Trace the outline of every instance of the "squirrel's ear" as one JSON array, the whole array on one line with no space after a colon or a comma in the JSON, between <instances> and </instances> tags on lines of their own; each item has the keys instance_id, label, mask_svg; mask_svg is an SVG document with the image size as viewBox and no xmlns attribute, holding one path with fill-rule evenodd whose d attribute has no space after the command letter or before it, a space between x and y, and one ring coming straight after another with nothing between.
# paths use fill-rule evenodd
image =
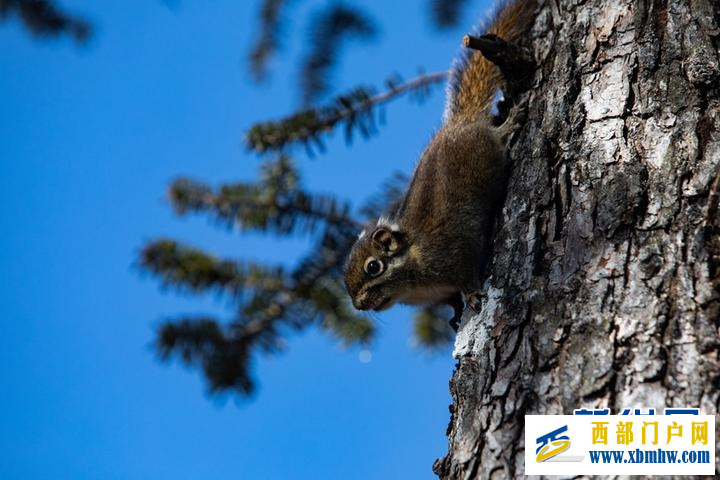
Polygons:
<instances>
[{"instance_id":1,"label":"squirrel's ear","mask_svg":"<svg viewBox=\"0 0 720 480\"><path fill-rule=\"evenodd\" d=\"M383 227L381 227L373 231L372 240L376 247L385 253L392 256L401 252L405 247L405 243L403 235L399 232L393 231Z\"/></svg>"}]
</instances>

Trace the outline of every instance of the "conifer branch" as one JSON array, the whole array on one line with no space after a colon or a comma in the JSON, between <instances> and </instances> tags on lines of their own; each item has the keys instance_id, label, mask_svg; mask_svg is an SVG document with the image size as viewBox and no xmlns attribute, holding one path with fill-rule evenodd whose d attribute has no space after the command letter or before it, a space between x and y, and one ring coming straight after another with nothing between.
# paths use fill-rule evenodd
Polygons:
<instances>
[{"instance_id":1,"label":"conifer branch","mask_svg":"<svg viewBox=\"0 0 720 480\"><path fill-rule=\"evenodd\" d=\"M163 284L200 293L212 289L236 294L247 288L270 290L283 288L283 269L279 267L272 268L248 262L244 264L228 260L220 260L197 249L181 245L173 240L163 239L149 243L140 253L140 267L161 278Z\"/></svg>"},{"instance_id":2,"label":"conifer branch","mask_svg":"<svg viewBox=\"0 0 720 480\"><path fill-rule=\"evenodd\" d=\"M373 22L365 12L354 7L340 3L331 4L311 19L309 43L312 47L303 62L300 84L304 105L309 105L328 90L328 77L330 71L337 61L338 53L347 39L355 38L368 40L373 37L377 30Z\"/></svg>"},{"instance_id":3,"label":"conifer branch","mask_svg":"<svg viewBox=\"0 0 720 480\"><path fill-rule=\"evenodd\" d=\"M255 385L249 371L253 351L259 349L266 352L276 352L284 346L281 329L283 325L299 330L311 325L316 319L320 319L322 327L336 335L344 343L369 342L374 332L373 324L366 317L357 315L347 301L338 272L338 262L324 262L324 268L316 269L314 277L293 275L294 281L280 280L281 272L269 282L255 282L253 295L239 308L237 317L226 327L221 327L216 320L204 318L196 319L182 319L164 323L159 329L157 343L161 358L166 360L176 354L188 365L198 364L203 368L211 393L232 388L244 395L252 394ZM176 284L182 284L183 280L173 276ZM211 282L201 282L205 286Z\"/></svg>"},{"instance_id":4,"label":"conifer branch","mask_svg":"<svg viewBox=\"0 0 720 480\"><path fill-rule=\"evenodd\" d=\"M260 19L260 31L254 45L250 51L249 58L250 70L256 80L261 80L265 78L266 74L266 66L270 57L278 50L282 27L281 16L283 8L289 3L287 0L263 0L261 4L259 19Z\"/></svg>"},{"instance_id":5,"label":"conifer branch","mask_svg":"<svg viewBox=\"0 0 720 480\"><path fill-rule=\"evenodd\" d=\"M323 151L322 135L332 132L339 124L345 124L346 141L351 141L353 131L357 128L365 139L376 132L374 109L404 94L415 93L420 101L430 93L432 86L447 80L447 71L421 75L404 83L400 83L396 80L388 80L386 91L375 95L372 88L359 87L334 99L328 106L311 108L277 121L271 121L255 124L246 134L245 142L247 147L260 153L282 149L291 144L300 143L309 148L314 145Z\"/></svg>"},{"instance_id":6,"label":"conifer branch","mask_svg":"<svg viewBox=\"0 0 720 480\"><path fill-rule=\"evenodd\" d=\"M158 330L157 349L161 358L166 361L177 355L187 366L200 365L208 382L210 392L214 393L229 389L233 389L246 397L254 392L254 383L249 373L249 365L251 358L249 345L231 337L226 330L214 318L201 317L197 318L183 318L165 322Z\"/></svg>"},{"instance_id":7,"label":"conifer branch","mask_svg":"<svg viewBox=\"0 0 720 480\"><path fill-rule=\"evenodd\" d=\"M435 350L446 347L453 339L455 334L448 321L449 315L446 308L440 307L428 307L418 309L415 315L414 322L414 336L420 346L430 350Z\"/></svg>"},{"instance_id":8,"label":"conifer branch","mask_svg":"<svg viewBox=\"0 0 720 480\"><path fill-rule=\"evenodd\" d=\"M323 222L340 225L350 228L359 227L350 217L348 203L339 201L332 196L319 194L312 194L300 188L294 164L286 157L281 155L277 161L264 163L262 180L257 183L240 183L222 186L216 192L206 185L187 179L178 179L170 186L169 197L177 213L182 214L189 212L207 212L217 219L230 225L236 224L243 230L271 231L282 234L288 234L294 232L312 232Z\"/></svg>"},{"instance_id":9,"label":"conifer branch","mask_svg":"<svg viewBox=\"0 0 720 480\"><path fill-rule=\"evenodd\" d=\"M449 28L457 25L458 22L462 15L462 10L467 2L467 0L430 0L430 4L431 16L436 26L443 29Z\"/></svg>"},{"instance_id":10,"label":"conifer branch","mask_svg":"<svg viewBox=\"0 0 720 480\"><path fill-rule=\"evenodd\" d=\"M56 36L63 34L69 34L79 43L86 41L91 33L91 28L88 22L81 18L67 14L57 7L55 3L48 0L0 0L0 20L4 20L15 14L22 20L25 27L34 35L39 37Z\"/></svg>"},{"instance_id":11,"label":"conifer branch","mask_svg":"<svg viewBox=\"0 0 720 480\"><path fill-rule=\"evenodd\" d=\"M405 174L400 172L394 172L390 178L383 183L379 192L366 201L360 210L361 215L368 220L376 219L382 216L388 216L395 212L401 201L409 180Z\"/></svg>"},{"instance_id":12,"label":"conifer branch","mask_svg":"<svg viewBox=\"0 0 720 480\"><path fill-rule=\"evenodd\" d=\"M224 323L209 317L183 318L163 322L157 334L157 349L162 359L180 358L185 364L201 368L207 380L210 392L232 390L243 396L251 395L256 387L251 372L253 358L260 352L275 353L285 348L284 336L291 330L301 330L315 324L347 344L371 342L375 329L371 319L355 310L350 303L344 287L343 264L362 224L349 216L347 204L340 216L334 208L316 207L314 202L299 203L312 206L295 214L314 216L317 226L323 228L308 253L290 270L279 267L222 259L171 240L159 240L148 244L140 254L141 267L159 277L164 285L199 293L212 290L231 296L236 306L234 315ZM178 212L203 211L222 219L248 219L244 209L272 211L279 197L302 192L312 198L318 197L302 191L300 178L289 158L281 156L274 161L263 163L260 182L221 187L217 190L185 180L179 188L174 188L173 202ZM422 346L433 349L448 344L451 333L439 309L424 309L416 319L416 337ZM401 198L407 178L396 174L360 212L373 218ZM252 224L261 230L277 232L284 236L291 236L297 229L278 229L274 220Z\"/></svg>"}]
</instances>

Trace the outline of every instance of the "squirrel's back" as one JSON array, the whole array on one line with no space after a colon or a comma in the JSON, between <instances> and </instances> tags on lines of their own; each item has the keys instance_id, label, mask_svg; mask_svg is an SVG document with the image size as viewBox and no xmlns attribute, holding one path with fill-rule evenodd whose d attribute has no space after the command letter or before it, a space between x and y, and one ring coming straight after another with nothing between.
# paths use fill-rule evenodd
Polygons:
<instances>
[{"instance_id":1,"label":"squirrel's back","mask_svg":"<svg viewBox=\"0 0 720 480\"><path fill-rule=\"evenodd\" d=\"M445 121L468 121L489 118L493 103L498 92L502 88L503 78L498 67L485 58L479 51L465 49L453 66L448 85ZM535 17L536 0L505 0L496 9L495 15L478 27L478 33L495 35L513 44L521 44L527 36Z\"/></svg>"}]
</instances>

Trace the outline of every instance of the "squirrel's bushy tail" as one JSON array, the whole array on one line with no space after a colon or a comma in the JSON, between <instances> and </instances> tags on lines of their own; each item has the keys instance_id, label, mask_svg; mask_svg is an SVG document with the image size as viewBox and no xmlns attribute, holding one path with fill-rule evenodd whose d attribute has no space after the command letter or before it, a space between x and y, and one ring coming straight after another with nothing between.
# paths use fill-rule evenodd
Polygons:
<instances>
[{"instance_id":1,"label":"squirrel's bushy tail","mask_svg":"<svg viewBox=\"0 0 720 480\"><path fill-rule=\"evenodd\" d=\"M503 84L503 79L498 67L489 61L478 50L465 50L453 66L448 86L445 121L468 121L488 119L496 96ZM483 23L479 29L479 34L493 34L513 44L521 44L523 39L527 37L535 18L537 0L506 0L496 9L496 13L489 23Z\"/></svg>"}]
</instances>

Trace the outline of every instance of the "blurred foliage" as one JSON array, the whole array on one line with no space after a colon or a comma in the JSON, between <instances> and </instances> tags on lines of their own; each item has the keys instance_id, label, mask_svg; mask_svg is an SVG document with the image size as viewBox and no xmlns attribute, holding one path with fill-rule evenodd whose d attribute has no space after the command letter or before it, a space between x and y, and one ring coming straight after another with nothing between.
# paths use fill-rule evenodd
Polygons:
<instances>
[{"instance_id":1,"label":"blurred foliage","mask_svg":"<svg viewBox=\"0 0 720 480\"><path fill-rule=\"evenodd\" d=\"M262 162L258 181L212 186L185 177L173 181L167 194L177 215L200 214L212 218L217 225L241 232L259 232L282 237L305 236L312 242L307 252L292 265L275 265L219 257L167 237L148 242L139 253L139 267L159 279L163 286L196 295L212 293L226 299L231 311L227 318L184 316L166 319L159 325L155 342L161 359L176 359L203 372L211 392L231 391L247 397L255 390L251 364L258 354L283 351L287 334L316 325L346 345L370 343L375 335L373 320L353 309L344 287L342 267L345 259L362 226L393 209L400 200L408 182L406 175L394 174L367 203L356 208L334 195L308 191L302 186L301 173L289 155L290 147L300 144L310 152L325 150L323 137L341 128L348 143L356 135L366 138L376 134L383 121L383 107L390 101L404 95L421 102L432 92L432 87L445 82L448 73L419 74L407 82L396 75L386 81L383 90L361 85L318 106L314 103L332 91L332 71L348 41L369 42L379 30L366 9L335 1L326 3L309 17L305 52L297 87L306 108L285 118L257 123L245 134L246 147L268 157ZM66 14L50 0L0 0L0 20L18 18L33 35L46 37L67 34L79 42L86 40L92 28L84 19ZM248 67L257 81L266 78L270 60L284 48L289 25L285 22L297 0L259 0L258 33L248 55ZM429 350L446 347L454 335L447 322L451 314L439 307L419 308L415 317L415 334L418 344ZM429 0L429 11L435 26L444 28L458 23L464 0Z\"/></svg>"},{"instance_id":2,"label":"blurred foliage","mask_svg":"<svg viewBox=\"0 0 720 480\"><path fill-rule=\"evenodd\" d=\"M315 14L311 20L309 44L311 49L304 59L300 79L301 94L305 105L309 105L319 98L329 90L330 74L332 68L336 62L344 43L348 40L353 38L366 41L376 36L377 30L372 20L364 11L345 4L332 4Z\"/></svg>"},{"instance_id":3,"label":"blurred foliage","mask_svg":"<svg viewBox=\"0 0 720 480\"><path fill-rule=\"evenodd\" d=\"M249 64L250 70L256 80L264 80L267 74L267 64L270 59L280 48L280 40L283 36L283 10L289 2L285 0L262 0L260 4L259 18L260 22L260 29L259 34L249 54Z\"/></svg>"},{"instance_id":4,"label":"blurred foliage","mask_svg":"<svg viewBox=\"0 0 720 480\"><path fill-rule=\"evenodd\" d=\"M445 29L456 26L459 21L462 17L462 11L468 0L430 0L430 9L433 21L437 28Z\"/></svg>"},{"instance_id":5,"label":"blurred foliage","mask_svg":"<svg viewBox=\"0 0 720 480\"><path fill-rule=\"evenodd\" d=\"M261 81L267 78L270 60L284 49L287 43L286 39L294 34L292 27L306 31L306 36L302 42L309 47L301 63L301 70L298 75L298 88L303 104L307 107L324 96L330 89L332 82L331 75L334 67L341 55L343 46L351 39L366 43L376 37L378 29L371 15L365 9L352 5L352 2L327 2L312 14L305 25L293 15L292 7L296 6L299 0L260 0L258 12L259 27L248 54L248 64L250 72L256 80ZM431 22L439 29L448 29L457 25L461 19L466 0L426 0ZM359 87L357 92L350 92L337 98L347 97L358 98L364 93L371 97L375 92L364 90ZM292 16L293 22L286 21Z\"/></svg>"},{"instance_id":6,"label":"blurred foliage","mask_svg":"<svg viewBox=\"0 0 720 480\"><path fill-rule=\"evenodd\" d=\"M325 150L322 135L330 133L342 125L346 142L351 142L354 134L358 133L365 139L377 133L378 121L382 121L382 116L376 115L376 108L403 94L410 94L415 101L421 102L432 92L432 87L445 82L447 78L446 71L432 74L421 74L413 80L404 83L400 77L396 76L386 81L386 91L377 95L373 87L358 87L333 99L328 105L306 109L279 120L256 123L246 134L245 141L247 147L260 153L277 150L281 150L294 143L302 143L311 154L314 147L321 151Z\"/></svg>"},{"instance_id":7,"label":"blurred foliage","mask_svg":"<svg viewBox=\"0 0 720 480\"><path fill-rule=\"evenodd\" d=\"M148 243L140 253L140 267L156 276L165 286L197 294L213 292L231 300L234 313L229 319L183 317L165 320L159 327L156 342L157 349L163 359L178 358L187 365L201 367L212 393L231 389L243 395L252 394L255 384L250 371L254 352L276 353L284 349L286 333L315 325L333 335L344 344L367 344L374 338L374 324L368 317L353 309L345 292L342 269L345 258L364 222L377 217L398 201L408 178L398 173L360 209L362 219L353 218L349 204L332 196L316 194L303 189L297 168L288 156L283 154L262 163L259 182L223 185L216 189L188 179L178 179L170 186L169 197L177 214L201 213L209 216L221 225L244 232L253 231L272 233L282 236L309 235L314 241L306 256L300 259L293 268L220 258L170 239L159 239ZM419 342L430 348L447 346L452 334L445 318L440 317L434 308L418 312L416 331Z\"/></svg>"},{"instance_id":8,"label":"blurred foliage","mask_svg":"<svg viewBox=\"0 0 720 480\"><path fill-rule=\"evenodd\" d=\"M438 84L446 82L447 72L428 74L421 72L414 78L406 81L396 75L386 81L382 90L362 85L329 100L326 104L309 106L285 118L255 123L244 136L247 148L267 157L262 164L258 181L211 186L186 178L176 179L169 188L169 198L177 215L201 214L213 219L215 224L241 232L260 232L282 237L301 236L311 239L307 253L291 266L258 264L237 259L223 259L167 238L148 243L140 254L140 266L158 278L165 286L197 294L213 292L229 299L233 310L229 318L185 317L167 319L158 327L157 349L163 359L176 358L203 371L211 392L232 391L247 396L255 391L251 365L257 354L283 351L287 335L315 324L346 345L371 343L375 332L373 319L353 309L343 284L343 264L362 226L394 208L400 200L408 182L406 175L394 174L366 204L355 209L335 195L308 191L302 186L301 173L289 155L292 146L301 145L311 154L325 151L324 137L340 129L349 143L357 134L364 139L376 134L384 119L382 110L387 103L403 95L421 103ZM305 105L311 104L331 90L333 68L345 43L351 39L368 42L378 30L368 13L345 3L331 2L311 15L308 41L298 87ZM287 26L284 19L295 2L288 0L262 0L259 11L259 36L249 54L249 69L258 81L266 77L270 59L281 50ZM454 335L447 322L451 314L438 307L418 308L414 332L418 344L428 350L446 348ZM444 26L456 20L461 2L452 2L455 6L431 10Z\"/></svg>"},{"instance_id":9,"label":"blurred foliage","mask_svg":"<svg viewBox=\"0 0 720 480\"><path fill-rule=\"evenodd\" d=\"M88 38L91 31L89 23L81 18L67 14L57 7L55 3L48 0L0 0L0 22L16 16L21 20L26 29L36 36L41 37L59 36L65 34L71 35L78 42L84 42Z\"/></svg>"},{"instance_id":10,"label":"blurred foliage","mask_svg":"<svg viewBox=\"0 0 720 480\"><path fill-rule=\"evenodd\" d=\"M428 349L443 348L447 346L455 337L455 332L449 327L448 320L454 314L448 306L431 306L430 307L419 309L415 316L414 329L414 335L420 345Z\"/></svg>"}]
</instances>

